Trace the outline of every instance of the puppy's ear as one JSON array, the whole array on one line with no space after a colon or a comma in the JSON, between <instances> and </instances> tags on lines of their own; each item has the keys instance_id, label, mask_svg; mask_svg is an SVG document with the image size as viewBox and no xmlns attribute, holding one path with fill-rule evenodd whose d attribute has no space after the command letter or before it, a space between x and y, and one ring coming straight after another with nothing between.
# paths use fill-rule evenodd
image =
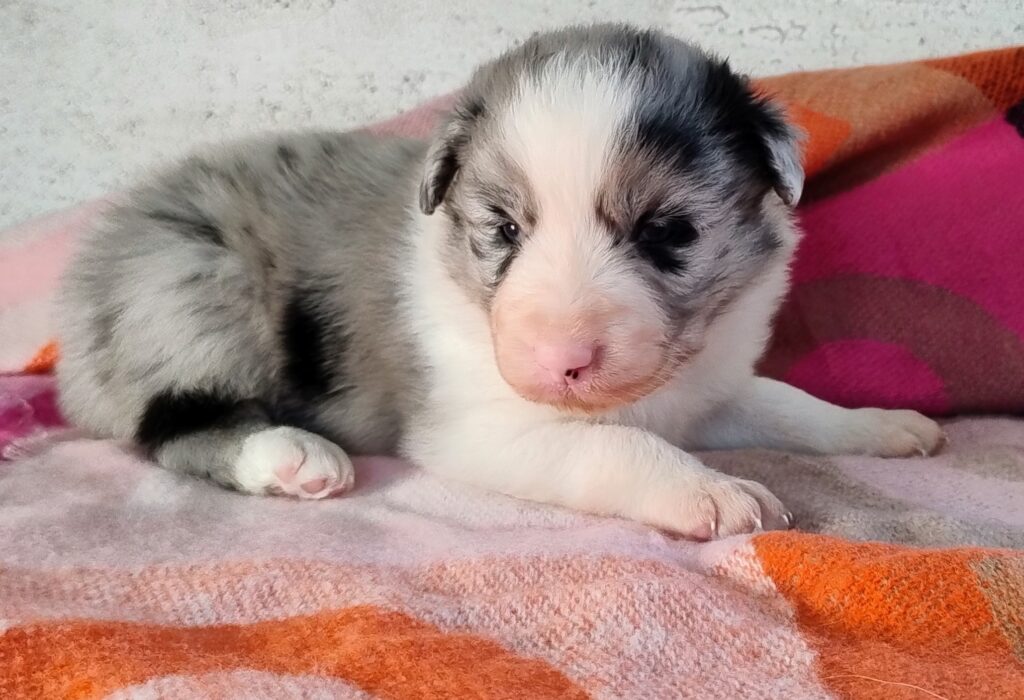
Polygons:
<instances>
[{"instance_id":1,"label":"puppy's ear","mask_svg":"<svg viewBox=\"0 0 1024 700\"><path fill-rule=\"evenodd\" d=\"M803 136L802 132L784 120L779 110L773 106L769 108L777 111L779 121L761 132L767 150L769 167L772 171L773 180L772 184L775 191L786 205L791 207L797 205L802 193L805 175L801 160L801 143Z\"/></svg>"},{"instance_id":2,"label":"puppy's ear","mask_svg":"<svg viewBox=\"0 0 1024 700\"><path fill-rule=\"evenodd\" d=\"M427 215L433 214L444 200L453 181L462 164L461 159L468 144L476 122L483 113L483 105L481 101L464 98L460 98L450 115L442 123L427 151L419 194L420 209Z\"/></svg>"},{"instance_id":3,"label":"puppy's ear","mask_svg":"<svg viewBox=\"0 0 1024 700\"><path fill-rule=\"evenodd\" d=\"M733 72L727 61L710 58L706 64L705 98L716 111L717 118L712 121L725 134L743 159L753 164L786 205L794 207L801 197L804 181L800 145L802 134L788 122L782 106L756 88L747 77Z\"/></svg>"}]
</instances>

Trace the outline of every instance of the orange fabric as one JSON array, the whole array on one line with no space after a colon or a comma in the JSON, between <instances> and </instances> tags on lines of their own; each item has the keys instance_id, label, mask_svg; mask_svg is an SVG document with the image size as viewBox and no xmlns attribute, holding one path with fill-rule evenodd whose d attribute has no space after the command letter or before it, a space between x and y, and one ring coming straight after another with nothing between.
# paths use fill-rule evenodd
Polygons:
<instances>
[{"instance_id":1,"label":"orange fabric","mask_svg":"<svg viewBox=\"0 0 1024 700\"><path fill-rule=\"evenodd\" d=\"M847 139L852 131L851 125L847 121L826 115L794 103L788 106L789 116L805 133L805 141L803 147L803 163L807 177L812 177L823 170L836 154L838 150Z\"/></svg>"},{"instance_id":2,"label":"orange fabric","mask_svg":"<svg viewBox=\"0 0 1024 700\"><path fill-rule=\"evenodd\" d=\"M25 373L36 374L45 374L53 371L59 356L58 351L58 347L56 341L51 341L42 347L38 352L28 363L23 370Z\"/></svg>"},{"instance_id":3,"label":"orange fabric","mask_svg":"<svg viewBox=\"0 0 1024 700\"><path fill-rule=\"evenodd\" d=\"M856 186L900 165L925 151L947 141L997 114L996 105L976 86L958 75L920 63L900 64L783 75L764 79L758 85L787 105L798 123L808 109L819 118L802 122L809 133L808 180L805 200L812 200ZM817 163L809 156L824 143L835 139L836 122L846 123L849 131L824 163ZM824 125L825 134L817 132Z\"/></svg>"},{"instance_id":4,"label":"orange fabric","mask_svg":"<svg viewBox=\"0 0 1024 700\"><path fill-rule=\"evenodd\" d=\"M1024 558L1020 553L968 549L922 550L886 544L848 542L828 537L791 533L770 533L755 538L755 548L765 572L794 607L797 620L819 655L820 677L843 698L922 698L921 688L943 697L1024 698L1024 666L993 616L993 606L972 567L975 563L997 557L1009 560ZM944 605L937 609L930 589L942 586Z\"/></svg>"},{"instance_id":5,"label":"orange fabric","mask_svg":"<svg viewBox=\"0 0 1024 700\"><path fill-rule=\"evenodd\" d=\"M1007 109L1018 101L1024 92L1024 46L1008 49L979 52L965 55L924 61L924 65L943 70L961 77L968 81L990 100L997 110L1001 111Z\"/></svg>"},{"instance_id":6,"label":"orange fabric","mask_svg":"<svg viewBox=\"0 0 1024 700\"><path fill-rule=\"evenodd\" d=\"M75 622L39 624L8 630L0 647L0 667L14 671L0 676L0 696L6 700L66 698L71 699L102 698L113 691L160 676L244 669L264 670L282 674L311 674L343 679L381 698L586 698L586 694L558 671L542 661L519 656L486 639L468 634L450 634L405 614L365 605L339 611L253 624L187 628L117 622Z\"/></svg>"}]
</instances>

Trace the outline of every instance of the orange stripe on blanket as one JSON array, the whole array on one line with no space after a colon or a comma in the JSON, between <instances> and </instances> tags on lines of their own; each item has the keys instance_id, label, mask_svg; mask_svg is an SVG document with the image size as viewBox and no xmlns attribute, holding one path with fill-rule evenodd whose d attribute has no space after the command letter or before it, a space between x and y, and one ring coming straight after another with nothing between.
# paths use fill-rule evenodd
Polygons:
<instances>
[{"instance_id":1,"label":"orange stripe on blanket","mask_svg":"<svg viewBox=\"0 0 1024 700\"><path fill-rule=\"evenodd\" d=\"M450 634L408 615L371 606L358 606L339 611L252 624L186 628L118 622L92 622L46 623L7 630L0 638L0 667L6 670L0 682L0 697L6 699L78 699L103 697L116 690L169 674L192 675L218 671L248 669L283 674L319 675L343 679L381 698L586 698L586 694L561 673L541 660L520 657L488 639L468 634Z\"/></svg>"},{"instance_id":2,"label":"orange stripe on blanket","mask_svg":"<svg viewBox=\"0 0 1024 700\"><path fill-rule=\"evenodd\" d=\"M998 110L1004 111L1024 97L1024 46L1004 49L999 49L937 59L922 61L926 65L960 76L972 84L989 99Z\"/></svg>"},{"instance_id":3,"label":"orange stripe on blanket","mask_svg":"<svg viewBox=\"0 0 1024 700\"><path fill-rule=\"evenodd\" d=\"M921 689L942 697L1024 698L1024 666L993 615L993 606L972 567L978 562L1019 557L1016 553L972 549L924 550L885 544L848 542L827 537L794 533L773 533L755 537L754 545L765 572L794 607L799 625L818 654L821 679L843 698L929 698Z\"/></svg>"},{"instance_id":4,"label":"orange stripe on blanket","mask_svg":"<svg viewBox=\"0 0 1024 700\"><path fill-rule=\"evenodd\" d=\"M793 102L786 106L790 119L805 131L807 137L803 149L803 162L807 177L815 176L824 169L850 135L852 128L850 122L809 109Z\"/></svg>"},{"instance_id":5,"label":"orange stripe on blanket","mask_svg":"<svg viewBox=\"0 0 1024 700\"><path fill-rule=\"evenodd\" d=\"M819 170L813 170L815 163L811 160L805 200L809 201L842 191L868 181L903 164L927 150L935 147L996 115L992 102L975 84L948 70L941 70L924 63L899 64L782 75L761 79L758 85L787 104L793 104L849 125L850 130ZM813 149L817 124L809 124ZM801 114L793 113L798 122Z\"/></svg>"},{"instance_id":6,"label":"orange stripe on blanket","mask_svg":"<svg viewBox=\"0 0 1024 700\"><path fill-rule=\"evenodd\" d=\"M58 347L56 341L51 341L42 348L35 355L24 367L23 372L33 374L43 374L51 372L55 369L56 363L59 358Z\"/></svg>"}]
</instances>

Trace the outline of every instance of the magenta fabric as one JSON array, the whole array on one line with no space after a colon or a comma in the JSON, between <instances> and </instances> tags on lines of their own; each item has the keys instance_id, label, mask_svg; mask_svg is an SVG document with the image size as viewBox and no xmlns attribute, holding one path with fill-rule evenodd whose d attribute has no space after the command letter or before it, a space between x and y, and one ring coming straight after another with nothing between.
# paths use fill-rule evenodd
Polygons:
<instances>
[{"instance_id":1,"label":"magenta fabric","mask_svg":"<svg viewBox=\"0 0 1024 700\"><path fill-rule=\"evenodd\" d=\"M799 215L806 233L795 261L792 293L779 316L775 338L763 365L765 371L831 401L850 406L908 407L938 414L957 412L1018 412L1024 405L1024 141L1013 126L1001 118L977 128L896 171L803 208Z\"/></svg>"},{"instance_id":2,"label":"magenta fabric","mask_svg":"<svg viewBox=\"0 0 1024 700\"><path fill-rule=\"evenodd\" d=\"M7 459L8 449L15 441L31 436L37 435L50 429L63 427L64 423L56 404L56 391L54 379L46 375L0 375L0 459Z\"/></svg>"}]
</instances>

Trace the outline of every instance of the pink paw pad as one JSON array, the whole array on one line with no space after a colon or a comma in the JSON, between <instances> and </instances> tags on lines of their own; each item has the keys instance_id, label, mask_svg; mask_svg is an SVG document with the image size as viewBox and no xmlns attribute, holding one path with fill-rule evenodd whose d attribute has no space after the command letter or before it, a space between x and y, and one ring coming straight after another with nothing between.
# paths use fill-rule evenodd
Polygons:
<instances>
[{"instance_id":1,"label":"pink paw pad","mask_svg":"<svg viewBox=\"0 0 1024 700\"><path fill-rule=\"evenodd\" d=\"M321 492L327 487L328 481L326 478L321 478L310 481L301 484L301 489L307 493L314 494Z\"/></svg>"},{"instance_id":2,"label":"pink paw pad","mask_svg":"<svg viewBox=\"0 0 1024 700\"><path fill-rule=\"evenodd\" d=\"M305 499L321 499L348 490L354 484L354 471L350 460L340 447L317 435L297 429L281 427L262 431L249 437L236 464L236 479L243 490L252 493L282 494Z\"/></svg>"}]
</instances>

